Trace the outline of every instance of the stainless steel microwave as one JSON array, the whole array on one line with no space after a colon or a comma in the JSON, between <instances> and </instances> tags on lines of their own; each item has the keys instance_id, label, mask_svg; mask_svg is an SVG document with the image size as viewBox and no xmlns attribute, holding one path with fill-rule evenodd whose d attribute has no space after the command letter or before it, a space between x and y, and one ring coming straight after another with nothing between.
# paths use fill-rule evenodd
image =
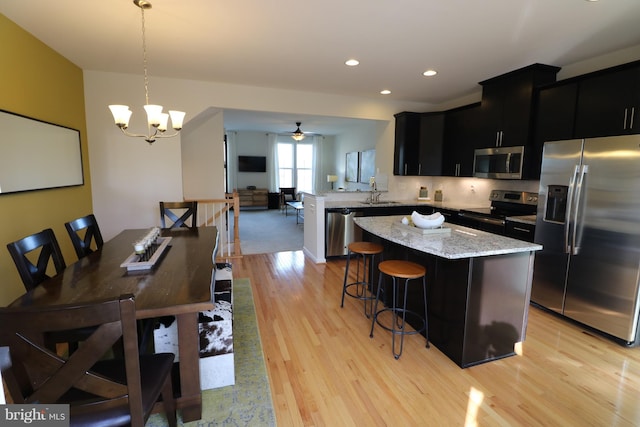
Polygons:
<instances>
[{"instance_id":1,"label":"stainless steel microwave","mask_svg":"<svg viewBox=\"0 0 640 427\"><path fill-rule=\"evenodd\" d=\"M502 147L494 148L476 149L474 153L473 177L500 179L522 179L524 152L524 146L513 146L511 147Z\"/></svg>"}]
</instances>

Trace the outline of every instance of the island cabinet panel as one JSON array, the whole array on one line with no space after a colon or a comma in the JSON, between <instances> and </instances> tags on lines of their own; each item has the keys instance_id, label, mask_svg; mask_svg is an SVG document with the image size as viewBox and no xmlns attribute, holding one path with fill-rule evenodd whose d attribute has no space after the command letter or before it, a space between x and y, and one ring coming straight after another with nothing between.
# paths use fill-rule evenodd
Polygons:
<instances>
[{"instance_id":1,"label":"island cabinet panel","mask_svg":"<svg viewBox=\"0 0 640 427\"><path fill-rule=\"evenodd\" d=\"M534 254L530 252L513 253L494 256L448 259L430 255L392 242L365 231L363 235L364 240L381 243L384 247L383 259L404 259L426 266L429 341L461 368L465 368L514 355L516 345L525 339ZM408 309L415 313L423 313L422 287L416 282L409 282ZM390 278L383 276L383 303L390 307L392 299L392 283ZM417 316L407 315L408 322L415 328L421 327L421 321ZM374 270L375 279L379 277L377 266Z\"/></svg>"},{"instance_id":2,"label":"island cabinet panel","mask_svg":"<svg viewBox=\"0 0 640 427\"><path fill-rule=\"evenodd\" d=\"M599 137L640 133L640 61L632 63L584 76L580 79L577 105L575 137L580 138Z\"/></svg>"}]
</instances>

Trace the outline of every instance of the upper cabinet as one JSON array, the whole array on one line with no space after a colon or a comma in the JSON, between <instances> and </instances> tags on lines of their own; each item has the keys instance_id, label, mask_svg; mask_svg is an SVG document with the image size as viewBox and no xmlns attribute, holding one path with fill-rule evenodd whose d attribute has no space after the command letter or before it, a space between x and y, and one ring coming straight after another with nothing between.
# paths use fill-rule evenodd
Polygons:
<instances>
[{"instance_id":1,"label":"upper cabinet","mask_svg":"<svg viewBox=\"0 0 640 427\"><path fill-rule=\"evenodd\" d=\"M395 127L394 164L393 175L418 175L418 159L416 154L419 150L420 126L420 113L408 112L403 112L395 115L396 122Z\"/></svg>"},{"instance_id":2,"label":"upper cabinet","mask_svg":"<svg viewBox=\"0 0 640 427\"><path fill-rule=\"evenodd\" d=\"M394 164L394 175L434 175L468 177L473 175L474 150L478 148L524 146L523 179L539 179L541 161L544 141L609 136L640 133L640 60L626 64L556 82L556 75L561 68L540 64L536 64L481 82L483 90L482 102L438 113L401 113L396 116L396 142Z\"/></svg>"},{"instance_id":3,"label":"upper cabinet","mask_svg":"<svg viewBox=\"0 0 640 427\"><path fill-rule=\"evenodd\" d=\"M534 117L535 124L533 142L528 169L524 169L526 176L531 179L539 179L543 147L546 141L570 139L574 138L574 128L576 108L576 103L578 92L578 81L568 81L541 88L537 92L536 111Z\"/></svg>"},{"instance_id":4,"label":"upper cabinet","mask_svg":"<svg viewBox=\"0 0 640 427\"><path fill-rule=\"evenodd\" d=\"M396 120L394 156L394 175L441 175L442 157L444 126L444 113L425 113L403 112L395 115Z\"/></svg>"},{"instance_id":5,"label":"upper cabinet","mask_svg":"<svg viewBox=\"0 0 640 427\"><path fill-rule=\"evenodd\" d=\"M625 66L617 67L587 76L580 80L576 114L575 136L580 138L608 136L640 133L640 64L636 62Z\"/></svg>"},{"instance_id":6,"label":"upper cabinet","mask_svg":"<svg viewBox=\"0 0 640 427\"><path fill-rule=\"evenodd\" d=\"M419 160L418 171L418 175L425 175L436 176L441 175L442 171L443 143L444 139L445 117L445 113L425 113L421 115L420 124L420 146L418 156Z\"/></svg>"},{"instance_id":7,"label":"upper cabinet","mask_svg":"<svg viewBox=\"0 0 640 427\"><path fill-rule=\"evenodd\" d=\"M527 146L530 142L534 95L534 91L537 86L555 82L557 73L560 68L541 64L535 64L482 82L483 90L481 108L483 124L478 134L478 143L480 147L523 146Z\"/></svg>"},{"instance_id":8,"label":"upper cabinet","mask_svg":"<svg viewBox=\"0 0 640 427\"><path fill-rule=\"evenodd\" d=\"M442 176L471 177L473 172L474 151L477 146L477 131L480 127L482 123L480 111L480 103L476 103L470 105L447 111L446 115L442 169Z\"/></svg>"}]
</instances>

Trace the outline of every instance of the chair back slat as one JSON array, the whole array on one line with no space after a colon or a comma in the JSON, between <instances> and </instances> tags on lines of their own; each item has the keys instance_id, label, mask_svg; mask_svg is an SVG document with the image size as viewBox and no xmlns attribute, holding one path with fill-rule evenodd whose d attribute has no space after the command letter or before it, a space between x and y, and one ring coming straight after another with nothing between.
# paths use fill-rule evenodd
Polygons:
<instances>
[{"instance_id":1,"label":"chair back slat","mask_svg":"<svg viewBox=\"0 0 640 427\"><path fill-rule=\"evenodd\" d=\"M182 227L189 228L193 228L197 227L197 201L181 202L163 202L159 202L161 226L163 228L177 228ZM167 222L168 218L172 223Z\"/></svg>"},{"instance_id":2,"label":"chair back slat","mask_svg":"<svg viewBox=\"0 0 640 427\"><path fill-rule=\"evenodd\" d=\"M31 290L50 277L48 273L50 262L53 262L56 274L60 273L66 266L63 256L53 230L49 228L42 231L23 238L17 241L7 244L8 249L25 287L27 291ZM38 258L35 263L30 259L36 257Z\"/></svg>"},{"instance_id":3,"label":"chair back slat","mask_svg":"<svg viewBox=\"0 0 640 427\"><path fill-rule=\"evenodd\" d=\"M101 249L104 243L99 226L95 217L93 213L66 223L65 226L69 235L77 255L79 259L82 258L95 251Z\"/></svg>"}]
</instances>

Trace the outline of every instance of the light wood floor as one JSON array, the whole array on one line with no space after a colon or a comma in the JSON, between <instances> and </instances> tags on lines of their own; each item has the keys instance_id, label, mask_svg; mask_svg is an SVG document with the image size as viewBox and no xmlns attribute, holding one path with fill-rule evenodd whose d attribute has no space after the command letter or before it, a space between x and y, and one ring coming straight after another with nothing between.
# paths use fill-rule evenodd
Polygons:
<instances>
[{"instance_id":1,"label":"light wood floor","mask_svg":"<svg viewBox=\"0 0 640 427\"><path fill-rule=\"evenodd\" d=\"M315 264L298 251L249 256L233 260L233 276L250 278L253 288L260 332L279 426L516 426L640 426L640 349L626 349L531 306L527 336L521 355L461 370L434 346L426 350L423 336L406 337L404 353L398 361L391 354L389 333L377 327L373 340L369 336L370 322L363 316L361 302L348 298L343 309L339 307L344 268L344 260Z\"/></svg>"}]
</instances>

